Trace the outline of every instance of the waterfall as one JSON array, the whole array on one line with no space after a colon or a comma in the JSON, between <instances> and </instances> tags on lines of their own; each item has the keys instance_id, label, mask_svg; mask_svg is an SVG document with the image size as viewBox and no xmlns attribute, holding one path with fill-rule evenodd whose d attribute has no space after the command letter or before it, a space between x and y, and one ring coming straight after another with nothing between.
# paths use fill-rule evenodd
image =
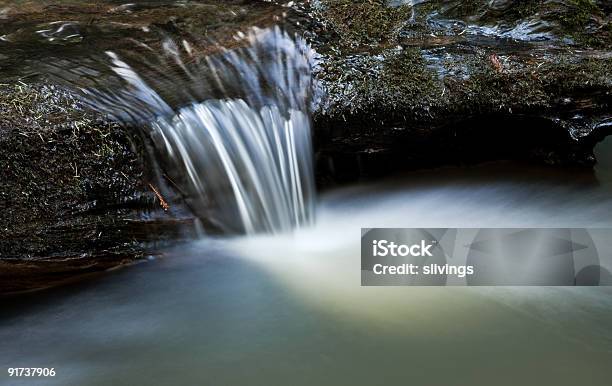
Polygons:
<instances>
[{"instance_id":1,"label":"waterfall","mask_svg":"<svg viewBox=\"0 0 612 386\"><path fill-rule=\"evenodd\" d=\"M142 127L166 173L170 174L194 213L215 223L228 232L250 233L267 232L284 232L313 222L315 191L312 153L310 113L314 89L311 73L316 55L301 38L292 36L277 27L266 29L253 29L245 34L238 34L232 42L236 48L227 49L217 45L208 48L212 53L203 54L185 40L179 42L166 37L161 47L155 48L140 44L144 54L133 55L107 52L104 60L97 59L96 65L71 66L68 77L65 70L62 78L78 83L86 105L126 125ZM94 79L92 84L83 87L84 81Z\"/></svg>"}]
</instances>

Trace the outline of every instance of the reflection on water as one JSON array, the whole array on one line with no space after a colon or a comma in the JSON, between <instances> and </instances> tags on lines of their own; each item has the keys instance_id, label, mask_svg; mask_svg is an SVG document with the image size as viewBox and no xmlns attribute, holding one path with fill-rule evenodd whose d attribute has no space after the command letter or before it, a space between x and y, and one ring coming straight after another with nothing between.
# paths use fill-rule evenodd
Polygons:
<instances>
[{"instance_id":1,"label":"reflection on water","mask_svg":"<svg viewBox=\"0 0 612 386\"><path fill-rule=\"evenodd\" d=\"M492 165L486 167L418 173L406 177L406 182L348 189L327 194L320 203L317 226L286 236L201 241L169 252L168 257L108 275L99 281L3 300L0 329L0 367L19 366L56 367L58 375L43 384L62 385L204 384L227 385L254 384L330 385L393 384L545 385L609 384L609 365L612 355L612 290L607 288L473 288L359 287L359 227L390 226L612 226L612 194L588 176ZM31 384L30 379L9 384Z\"/></svg>"}]
</instances>

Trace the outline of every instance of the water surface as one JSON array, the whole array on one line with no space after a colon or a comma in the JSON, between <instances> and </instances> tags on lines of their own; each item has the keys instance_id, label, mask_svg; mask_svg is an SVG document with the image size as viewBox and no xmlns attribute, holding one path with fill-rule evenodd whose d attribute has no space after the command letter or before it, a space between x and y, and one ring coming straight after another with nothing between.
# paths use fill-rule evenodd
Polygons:
<instances>
[{"instance_id":1,"label":"water surface","mask_svg":"<svg viewBox=\"0 0 612 386\"><path fill-rule=\"evenodd\" d=\"M410 174L402 180L335 191L324 196L319 204L317 225L291 235L226 239L205 239L167 251L166 257L112 273L90 282L3 300L0 322L0 368L24 366L55 367L58 375L54 379L14 380L1 373L0 381L7 384L92 385L175 384L256 385L289 384L295 385L448 384L495 385L608 385L612 355L612 290L608 288L477 288L359 287L359 227L388 226L612 226L612 194L588 173L552 171L498 164L468 169L450 169Z\"/></svg>"}]
</instances>

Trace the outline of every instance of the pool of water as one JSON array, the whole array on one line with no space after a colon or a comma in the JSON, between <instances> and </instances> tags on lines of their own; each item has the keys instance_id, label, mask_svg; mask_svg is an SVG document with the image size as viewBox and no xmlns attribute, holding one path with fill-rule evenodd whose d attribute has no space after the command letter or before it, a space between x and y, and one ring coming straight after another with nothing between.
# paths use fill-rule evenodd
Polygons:
<instances>
[{"instance_id":1,"label":"pool of water","mask_svg":"<svg viewBox=\"0 0 612 386\"><path fill-rule=\"evenodd\" d=\"M338 190L321 197L316 226L283 236L201 240L166 251L163 257L83 283L0 300L0 383L14 385L132 385L136 384L293 385L452 384L495 385L609 385L612 354L612 288L527 287L486 288L360 287L359 240L361 227L438 226L612 226L612 191L587 172L564 172L496 164L466 169L449 169L409 174L393 181ZM42 379L8 379L6 367L55 367L57 377Z\"/></svg>"}]
</instances>

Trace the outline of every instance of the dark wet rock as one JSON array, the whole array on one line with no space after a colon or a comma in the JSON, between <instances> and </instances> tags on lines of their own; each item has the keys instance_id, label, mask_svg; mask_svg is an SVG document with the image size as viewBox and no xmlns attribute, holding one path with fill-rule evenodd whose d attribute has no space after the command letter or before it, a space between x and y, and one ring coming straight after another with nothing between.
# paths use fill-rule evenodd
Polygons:
<instances>
[{"instance_id":1,"label":"dark wet rock","mask_svg":"<svg viewBox=\"0 0 612 386\"><path fill-rule=\"evenodd\" d=\"M314 1L309 13L314 16L317 33L311 40L323 57L318 76L328 95L315 115L318 137L320 166L336 177L350 179L377 173L375 169L390 171L410 167L495 158L529 158L562 165L593 165L593 144L609 133L611 118L612 67L610 9L601 2L583 1L367 1L355 6L353 2L340 0Z\"/></svg>"},{"instance_id":2,"label":"dark wet rock","mask_svg":"<svg viewBox=\"0 0 612 386\"><path fill-rule=\"evenodd\" d=\"M24 83L0 86L0 195L0 292L26 289L58 281L79 271L93 272L144 257L147 243L177 237L178 221L162 211L156 196L148 185L151 178L147 176L141 144L125 130L84 111L75 99L57 87L50 85L29 86ZM13 278L22 274L20 281ZM38 275L45 278L41 281L37 280Z\"/></svg>"}]
</instances>

